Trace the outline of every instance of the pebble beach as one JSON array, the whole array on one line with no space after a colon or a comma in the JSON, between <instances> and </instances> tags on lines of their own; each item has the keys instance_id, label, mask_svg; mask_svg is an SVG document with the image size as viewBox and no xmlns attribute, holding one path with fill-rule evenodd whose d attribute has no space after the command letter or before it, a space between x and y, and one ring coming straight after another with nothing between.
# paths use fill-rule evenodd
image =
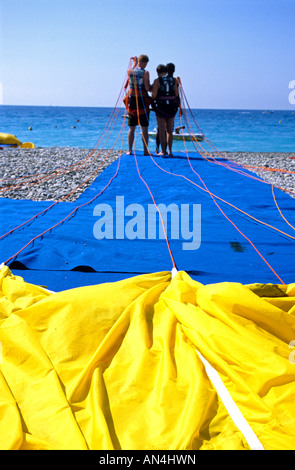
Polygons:
<instances>
[{"instance_id":1,"label":"pebble beach","mask_svg":"<svg viewBox=\"0 0 295 470\"><path fill-rule=\"evenodd\" d=\"M73 203L106 167L118 159L121 151L99 150L92 151L85 149L52 147L50 148L20 149L7 149L0 150L0 197L16 199L27 199L39 201L51 201L66 200ZM295 197L295 153L271 153L223 152L222 155L231 161L245 166L251 171L266 181L283 190L292 190L294 194L287 192L291 197ZM218 159L220 155L211 152L211 156Z\"/></svg>"},{"instance_id":2,"label":"pebble beach","mask_svg":"<svg viewBox=\"0 0 295 470\"><path fill-rule=\"evenodd\" d=\"M16 199L28 199L38 201L52 201L65 200L69 202L74 202L92 183L99 174L119 157L120 151L100 150L92 150L72 148L57 148L17 149L3 149L0 153L1 164L0 175L0 197Z\"/></svg>"}]
</instances>

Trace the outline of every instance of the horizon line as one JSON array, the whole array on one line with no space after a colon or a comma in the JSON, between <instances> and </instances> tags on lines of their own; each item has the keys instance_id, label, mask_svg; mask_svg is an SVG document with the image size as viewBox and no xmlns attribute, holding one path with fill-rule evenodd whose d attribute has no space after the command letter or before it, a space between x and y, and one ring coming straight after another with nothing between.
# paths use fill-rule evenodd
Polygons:
<instances>
[{"instance_id":1,"label":"horizon line","mask_svg":"<svg viewBox=\"0 0 295 470\"><path fill-rule=\"evenodd\" d=\"M116 108L120 108L124 110L126 108L123 106L90 106L84 105L86 106L78 105L53 105L51 104L47 105L43 105L13 104L8 104L0 103L0 107L6 106L15 107L37 107L60 108L92 108L94 109L99 108L112 109ZM217 110L228 111L267 111L271 112L278 111L291 111L295 112L295 107L294 110L290 109L276 108L223 108L200 107L196 108L191 106L191 109L198 110L214 110L219 111Z\"/></svg>"}]
</instances>

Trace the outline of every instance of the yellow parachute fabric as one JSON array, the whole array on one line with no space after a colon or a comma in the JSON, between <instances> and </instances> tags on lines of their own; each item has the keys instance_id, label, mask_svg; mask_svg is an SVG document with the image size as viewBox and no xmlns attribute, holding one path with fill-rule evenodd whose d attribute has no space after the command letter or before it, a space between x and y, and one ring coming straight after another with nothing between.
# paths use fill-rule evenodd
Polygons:
<instances>
[{"instance_id":1,"label":"yellow parachute fabric","mask_svg":"<svg viewBox=\"0 0 295 470\"><path fill-rule=\"evenodd\" d=\"M207 375L198 352L214 367L239 409L265 449L293 449L295 441L295 366L290 345L295 339L295 286L245 286L234 283L220 283L205 286L192 280L185 272L179 272L172 280L169 272L144 275L113 283L75 289L53 294L40 287L29 284L11 273L8 267L3 267L0 274L0 449L33 449L68 449L133 450L250 449L247 441L236 426Z\"/></svg>"}]
</instances>

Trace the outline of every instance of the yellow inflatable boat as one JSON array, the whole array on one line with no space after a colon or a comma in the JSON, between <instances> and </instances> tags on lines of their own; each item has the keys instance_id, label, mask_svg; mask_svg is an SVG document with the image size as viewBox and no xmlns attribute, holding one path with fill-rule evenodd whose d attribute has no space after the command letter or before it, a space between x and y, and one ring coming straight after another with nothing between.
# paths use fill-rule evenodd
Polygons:
<instances>
[{"instance_id":1,"label":"yellow inflatable boat","mask_svg":"<svg viewBox=\"0 0 295 470\"><path fill-rule=\"evenodd\" d=\"M33 143L29 142L22 143L16 136L4 133L0 133L0 147L11 147L30 148L35 148L35 146Z\"/></svg>"}]
</instances>

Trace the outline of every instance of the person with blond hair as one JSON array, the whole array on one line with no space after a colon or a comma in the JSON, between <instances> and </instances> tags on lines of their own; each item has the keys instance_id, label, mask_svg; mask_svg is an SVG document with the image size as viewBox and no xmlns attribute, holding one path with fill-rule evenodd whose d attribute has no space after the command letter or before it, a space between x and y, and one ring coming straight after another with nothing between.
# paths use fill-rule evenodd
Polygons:
<instances>
[{"instance_id":1,"label":"person with blond hair","mask_svg":"<svg viewBox=\"0 0 295 470\"><path fill-rule=\"evenodd\" d=\"M128 81L129 89L127 98L128 122L129 129L128 138L128 142L129 150L127 154L131 155L133 146L136 126L140 124L142 131L142 137L144 149L144 155L148 155L148 142L149 108L151 100L148 94L151 90L149 71L145 70L149 60L148 55L140 55L136 60L135 66L128 71Z\"/></svg>"}]
</instances>

